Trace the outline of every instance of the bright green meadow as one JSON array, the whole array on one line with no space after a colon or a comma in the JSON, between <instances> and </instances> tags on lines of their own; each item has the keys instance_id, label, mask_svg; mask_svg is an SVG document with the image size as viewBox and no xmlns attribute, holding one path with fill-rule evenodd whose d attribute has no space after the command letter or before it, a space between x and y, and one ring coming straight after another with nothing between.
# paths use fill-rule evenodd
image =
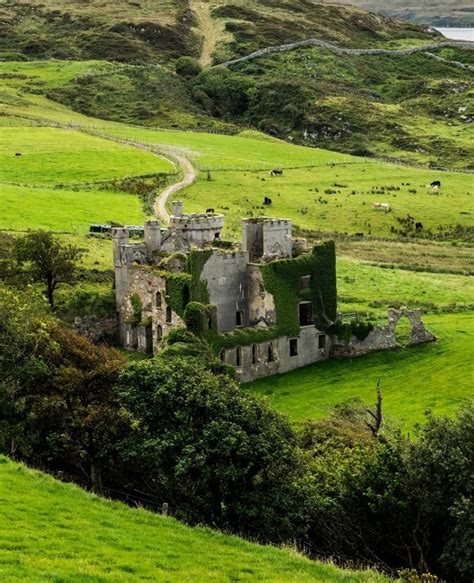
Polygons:
<instances>
[{"instance_id":1,"label":"bright green meadow","mask_svg":"<svg viewBox=\"0 0 474 583\"><path fill-rule=\"evenodd\" d=\"M0 144L0 174L2 182L16 182L32 184L52 184L102 181L127 177L173 171L171 164L149 152L145 152L137 149L76 131L45 127L9 127L1 129L2 137Z\"/></svg>"},{"instance_id":2,"label":"bright green meadow","mask_svg":"<svg viewBox=\"0 0 474 583\"><path fill-rule=\"evenodd\" d=\"M165 518L144 510L132 509L122 504L96 497L71 484L62 483L46 475L0 457L0 579L5 583L25 581L124 582L144 580L175 582L216 582L227 581L298 582L302 581L351 583L364 582L382 583L388 579L374 572L342 570L330 565L310 561L292 551L257 545L204 528L190 528L171 518Z\"/></svg>"},{"instance_id":3,"label":"bright green meadow","mask_svg":"<svg viewBox=\"0 0 474 583\"><path fill-rule=\"evenodd\" d=\"M402 348L395 351L377 353L349 360L332 360L280 375L256 381L246 385L247 389L268 399L269 403L295 421L322 418L331 413L334 406L341 402L358 398L368 403L374 402L376 382L380 378L383 397L383 408L387 419L401 425L404 430L412 430L417 423L423 423L427 411L437 414L452 414L462 401L473 398L474 374L474 313L456 313L425 316L424 321L437 338L436 342L417 347Z\"/></svg>"}]
</instances>

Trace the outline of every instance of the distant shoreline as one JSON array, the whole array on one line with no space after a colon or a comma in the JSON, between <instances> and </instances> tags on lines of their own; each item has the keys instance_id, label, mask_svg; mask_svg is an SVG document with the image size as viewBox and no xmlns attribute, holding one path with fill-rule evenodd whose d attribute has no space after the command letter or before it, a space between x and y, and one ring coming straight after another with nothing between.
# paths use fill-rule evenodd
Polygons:
<instances>
[{"instance_id":1,"label":"distant shoreline","mask_svg":"<svg viewBox=\"0 0 474 583\"><path fill-rule=\"evenodd\" d=\"M474 27L432 27L439 32L448 39L457 40L474 41Z\"/></svg>"}]
</instances>

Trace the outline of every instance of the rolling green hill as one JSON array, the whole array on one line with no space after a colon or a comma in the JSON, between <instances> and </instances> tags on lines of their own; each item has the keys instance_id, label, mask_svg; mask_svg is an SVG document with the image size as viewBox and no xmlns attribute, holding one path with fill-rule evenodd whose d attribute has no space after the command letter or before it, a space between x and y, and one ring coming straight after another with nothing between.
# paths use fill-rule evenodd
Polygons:
<instances>
[{"instance_id":1,"label":"rolling green hill","mask_svg":"<svg viewBox=\"0 0 474 583\"><path fill-rule=\"evenodd\" d=\"M191 56L208 67L262 48L317 37L345 47L394 49L425 45L443 39L438 34L413 24L401 23L348 6L308 2L231 1L129 2L87 2L22 0L11 2L0 9L0 58L3 62L0 74L0 103L24 100L27 95L46 96L86 115L137 124L176 128L213 128L234 132L249 126L289 141L351 153L413 159L438 166L470 167L474 154L471 128L473 92L472 71L453 64L453 60L472 67L472 51L448 47L435 52L439 62L424 54L397 56L374 56L336 55L321 48L303 49L236 65L227 70L206 68L198 77L175 75L175 61L181 56Z\"/></svg>"},{"instance_id":2,"label":"rolling green hill","mask_svg":"<svg viewBox=\"0 0 474 583\"><path fill-rule=\"evenodd\" d=\"M30 470L0 456L0 579L6 583L18 581L125 582L148 580L174 582L190 581L197 582L250 581L281 582L300 581L355 583L360 582L383 583L389 579L370 571L344 571L333 566L310 561L291 551L255 545L234 537L222 535L209 529L187 527L171 518L166 518L94 496L73 485L61 483L44 474Z\"/></svg>"}]
</instances>

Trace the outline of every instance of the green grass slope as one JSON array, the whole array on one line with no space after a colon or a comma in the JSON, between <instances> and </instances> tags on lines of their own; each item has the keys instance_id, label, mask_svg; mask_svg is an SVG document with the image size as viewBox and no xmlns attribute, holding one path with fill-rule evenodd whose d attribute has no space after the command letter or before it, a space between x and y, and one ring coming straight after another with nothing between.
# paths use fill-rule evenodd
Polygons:
<instances>
[{"instance_id":1,"label":"green grass slope","mask_svg":"<svg viewBox=\"0 0 474 583\"><path fill-rule=\"evenodd\" d=\"M133 147L129 147L104 139L70 130L40 127L10 127L2 132L2 140L0 144L0 181L5 182L18 182L32 184L61 184L103 181L127 177L175 171L173 165L149 152L145 152Z\"/></svg>"},{"instance_id":2,"label":"green grass slope","mask_svg":"<svg viewBox=\"0 0 474 583\"><path fill-rule=\"evenodd\" d=\"M0 579L5 582L24 581L125 582L146 580L176 582L190 581L195 582L251 581L274 582L304 581L353 583L362 582L381 583L388 580L381 575L368 571L345 571L328 565L312 562L290 551L256 545L206 529L187 527L171 518L164 518L143 510L138 510L93 496L75 486L59 482L46 475L31 470L0 457Z\"/></svg>"},{"instance_id":3,"label":"green grass slope","mask_svg":"<svg viewBox=\"0 0 474 583\"><path fill-rule=\"evenodd\" d=\"M377 379L381 379L384 412L387 418L400 424L404 430L412 430L416 423L423 423L425 412L429 410L437 414L449 414L454 412L463 399L473 399L474 392L474 313L460 313L425 316L424 319L429 328L438 338L437 342L418 347L400 349L395 351L378 353L350 360L339 361L333 360L247 384L247 388L259 395L267 397L271 405L294 420L321 418L329 415L335 405L348 399L361 398L368 404L374 402Z\"/></svg>"}]
</instances>

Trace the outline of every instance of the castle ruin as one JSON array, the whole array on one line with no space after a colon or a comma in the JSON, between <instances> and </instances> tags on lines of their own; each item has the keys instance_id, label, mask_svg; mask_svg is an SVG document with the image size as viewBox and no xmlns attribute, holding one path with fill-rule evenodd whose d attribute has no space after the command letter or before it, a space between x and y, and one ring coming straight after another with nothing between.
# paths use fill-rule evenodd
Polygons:
<instances>
[{"instance_id":1,"label":"castle ruin","mask_svg":"<svg viewBox=\"0 0 474 583\"><path fill-rule=\"evenodd\" d=\"M352 356L376 350L394 347L397 316L393 314L388 329L375 328L362 343L355 339L343 342L331 331L337 319L336 263L334 242L324 242L307 251L305 241L292 238L291 220L262 217L242 220L242 242L235 245L222 241L223 215L212 212L197 214L184 214L182 202L173 202L173 211L168 228L162 228L158 220L145 222L143 242L130 244L127 228L116 228L112 230L116 296L121 344L127 349L159 354L167 344L185 331L207 342L221 362L234 366L239 381L247 381L287 371L336 356ZM406 315L415 321L416 332L414 344L435 339L423 326L420 315L407 311Z\"/></svg>"}]
</instances>

